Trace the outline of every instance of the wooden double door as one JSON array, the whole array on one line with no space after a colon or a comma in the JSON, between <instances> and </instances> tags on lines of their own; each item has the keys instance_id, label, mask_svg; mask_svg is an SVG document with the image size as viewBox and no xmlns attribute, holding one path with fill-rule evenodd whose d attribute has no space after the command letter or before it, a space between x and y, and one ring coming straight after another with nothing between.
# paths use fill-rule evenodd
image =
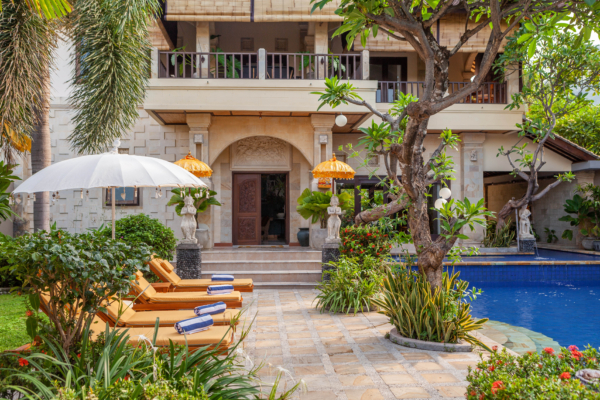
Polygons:
<instances>
[{"instance_id":1,"label":"wooden double door","mask_svg":"<svg viewBox=\"0 0 600 400\"><path fill-rule=\"evenodd\" d=\"M262 230L265 226L265 220L268 217L263 218L262 211L263 206L262 179L262 175L269 175L266 173L233 173L233 219L232 223L233 245L261 245L263 241L263 234ZM286 206L285 213L285 243L289 243L289 211ZM286 198L285 205L289 204L288 200L289 186L289 175L285 174Z\"/></svg>"}]
</instances>

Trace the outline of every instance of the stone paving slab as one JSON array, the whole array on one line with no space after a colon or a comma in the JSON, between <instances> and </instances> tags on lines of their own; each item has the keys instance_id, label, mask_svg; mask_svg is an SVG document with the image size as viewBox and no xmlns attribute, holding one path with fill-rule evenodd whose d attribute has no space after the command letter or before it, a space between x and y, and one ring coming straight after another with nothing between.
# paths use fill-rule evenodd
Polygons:
<instances>
[{"instance_id":1,"label":"stone paving slab","mask_svg":"<svg viewBox=\"0 0 600 400\"><path fill-rule=\"evenodd\" d=\"M268 364L261 373L261 378L266 382L272 382L280 367L285 369L296 379L302 379L306 382L308 391L293 398L302 400L317 400L450 399L464 399L468 384L465 380L468 366L474 367L480 358L476 353L441 353L407 348L394 344L383 336L392 328L385 316L372 312L348 316L341 314L320 314L314 307L315 290L265 290L244 294L244 305L249 307L247 319L257 315L254 325L244 344L244 349L255 362L265 359Z\"/></svg>"}]
</instances>

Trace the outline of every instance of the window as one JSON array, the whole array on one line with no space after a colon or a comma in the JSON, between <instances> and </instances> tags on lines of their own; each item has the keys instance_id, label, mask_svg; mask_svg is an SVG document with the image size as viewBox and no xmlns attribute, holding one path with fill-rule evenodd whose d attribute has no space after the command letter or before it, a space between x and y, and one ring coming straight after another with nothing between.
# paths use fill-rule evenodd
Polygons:
<instances>
[{"instance_id":1,"label":"window","mask_svg":"<svg viewBox=\"0 0 600 400\"><path fill-rule=\"evenodd\" d=\"M131 187L121 187L115 189L115 206L140 206L140 189ZM106 206L112 206L111 189L106 189L105 192Z\"/></svg>"},{"instance_id":2,"label":"window","mask_svg":"<svg viewBox=\"0 0 600 400\"><path fill-rule=\"evenodd\" d=\"M254 39L252 38L241 38L241 51L254 51Z\"/></svg>"}]
</instances>

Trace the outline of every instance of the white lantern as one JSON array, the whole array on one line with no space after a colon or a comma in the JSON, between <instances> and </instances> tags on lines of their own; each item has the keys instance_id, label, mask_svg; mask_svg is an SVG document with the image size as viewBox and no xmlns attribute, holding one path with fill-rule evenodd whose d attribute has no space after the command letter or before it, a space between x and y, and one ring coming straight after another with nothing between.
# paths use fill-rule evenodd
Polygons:
<instances>
[{"instance_id":1,"label":"white lantern","mask_svg":"<svg viewBox=\"0 0 600 400\"><path fill-rule=\"evenodd\" d=\"M442 198L440 198L436 200L434 204L434 207L439 210L443 208L444 204L445 204L448 202Z\"/></svg>"},{"instance_id":2,"label":"white lantern","mask_svg":"<svg viewBox=\"0 0 600 400\"><path fill-rule=\"evenodd\" d=\"M439 191L439 195L442 196L440 197L447 200L451 196L451 192L449 188L445 187Z\"/></svg>"},{"instance_id":3,"label":"white lantern","mask_svg":"<svg viewBox=\"0 0 600 400\"><path fill-rule=\"evenodd\" d=\"M346 125L347 123L347 119L342 113L335 118L335 121L336 125L342 127Z\"/></svg>"}]
</instances>

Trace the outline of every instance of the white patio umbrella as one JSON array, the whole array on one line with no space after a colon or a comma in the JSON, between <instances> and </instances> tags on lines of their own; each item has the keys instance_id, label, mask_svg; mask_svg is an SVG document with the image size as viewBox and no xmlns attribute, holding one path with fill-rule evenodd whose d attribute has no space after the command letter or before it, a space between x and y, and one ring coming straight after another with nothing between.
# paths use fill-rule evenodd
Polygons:
<instances>
[{"instance_id":1,"label":"white patio umbrella","mask_svg":"<svg viewBox=\"0 0 600 400\"><path fill-rule=\"evenodd\" d=\"M115 238L115 188L120 187L181 187L208 187L205 183L186 170L174 164L158 158L122 154L118 154L119 140L116 140L111 151L103 154L82 156L59 162L43 169L32 176L17 187L12 193L16 194L21 193L54 192L65 190L83 190L95 188L112 188L112 237Z\"/></svg>"}]
</instances>

